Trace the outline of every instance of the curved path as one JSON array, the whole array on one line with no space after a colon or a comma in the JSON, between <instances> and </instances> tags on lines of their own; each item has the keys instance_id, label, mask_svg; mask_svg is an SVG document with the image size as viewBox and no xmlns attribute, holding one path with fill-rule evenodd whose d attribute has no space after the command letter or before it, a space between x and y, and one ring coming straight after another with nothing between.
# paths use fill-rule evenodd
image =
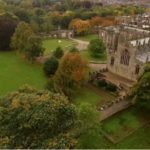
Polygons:
<instances>
[{"instance_id":1,"label":"curved path","mask_svg":"<svg viewBox=\"0 0 150 150\"><path fill-rule=\"evenodd\" d=\"M87 49L89 44L89 42L87 41L80 40L78 39L72 38L70 39L77 43L77 46L76 46L80 51L83 50Z\"/></svg>"}]
</instances>

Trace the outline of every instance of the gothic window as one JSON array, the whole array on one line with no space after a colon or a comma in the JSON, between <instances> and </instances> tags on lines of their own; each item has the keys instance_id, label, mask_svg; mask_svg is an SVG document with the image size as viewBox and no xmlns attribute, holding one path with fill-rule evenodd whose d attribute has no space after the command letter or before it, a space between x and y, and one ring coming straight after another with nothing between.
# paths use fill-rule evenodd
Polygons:
<instances>
[{"instance_id":1,"label":"gothic window","mask_svg":"<svg viewBox=\"0 0 150 150\"><path fill-rule=\"evenodd\" d=\"M138 65L136 65L135 70L135 74L138 75L140 70L140 66Z\"/></svg>"},{"instance_id":2,"label":"gothic window","mask_svg":"<svg viewBox=\"0 0 150 150\"><path fill-rule=\"evenodd\" d=\"M130 55L127 49L126 49L122 52L121 57L120 63L124 65L127 65L128 67L130 59Z\"/></svg>"},{"instance_id":3,"label":"gothic window","mask_svg":"<svg viewBox=\"0 0 150 150\"><path fill-rule=\"evenodd\" d=\"M111 60L110 65L113 66L115 61L114 57L111 57Z\"/></svg>"}]
</instances>

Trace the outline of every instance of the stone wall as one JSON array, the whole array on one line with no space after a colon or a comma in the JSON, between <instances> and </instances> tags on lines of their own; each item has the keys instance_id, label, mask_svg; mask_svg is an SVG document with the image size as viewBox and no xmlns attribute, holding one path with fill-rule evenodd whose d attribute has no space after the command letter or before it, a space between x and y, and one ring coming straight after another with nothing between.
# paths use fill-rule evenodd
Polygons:
<instances>
[{"instance_id":1,"label":"stone wall","mask_svg":"<svg viewBox=\"0 0 150 150\"><path fill-rule=\"evenodd\" d=\"M126 109L132 105L131 101L130 101L126 99L123 99L120 98L116 99L116 100L104 105L103 106L99 108L100 114L100 119L101 121L106 119L115 114L125 109Z\"/></svg>"}]
</instances>

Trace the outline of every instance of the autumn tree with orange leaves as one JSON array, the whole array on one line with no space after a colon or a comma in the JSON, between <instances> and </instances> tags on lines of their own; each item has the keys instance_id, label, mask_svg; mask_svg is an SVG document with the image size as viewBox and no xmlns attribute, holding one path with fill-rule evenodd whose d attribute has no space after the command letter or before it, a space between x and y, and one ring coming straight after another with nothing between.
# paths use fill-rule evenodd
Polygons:
<instances>
[{"instance_id":1,"label":"autumn tree with orange leaves","mask_svg":"<svg viewBox=\"0 0 150 150\"><path fill-rule=\"evenodd\" d=\"M103 17L95 16L97 17L93 17L90 21L90 23L92 27L97 26L111 26L116 25L117 22L115 18L113 17Z\"/></svg>"},{"instance_id":2,"label":"autumn tree with orange leaves","mask_svg":"<svg viewBox=\"0 0 150 150\"><path fill-rule=\"evenodd\" d=\"M58 69L56 73L56 74L52 80L50 80L49 84L52 84L53 81L53 87L56 92L60 92L63 93L68 96L72 96L76 90L80 88L83 84L85 79L87 69L87 65L86 61L84 61L81 57L79 53L75 53L67 52L69 53L65 54L61 61Z\"/></svg>"},{"instance_id":3,"label":"autumn tree with orange leaves","mask_svg":"<svg viewBox=\"0 0 150 150\"><path fill-rule=\"evenodd\" d=\"M74 30L77 35L83 35L89 32L91 27L90 22L89 20L75 19L73 19L70 24L69 27L69 28Z\"/></svg>"}]
</instances>

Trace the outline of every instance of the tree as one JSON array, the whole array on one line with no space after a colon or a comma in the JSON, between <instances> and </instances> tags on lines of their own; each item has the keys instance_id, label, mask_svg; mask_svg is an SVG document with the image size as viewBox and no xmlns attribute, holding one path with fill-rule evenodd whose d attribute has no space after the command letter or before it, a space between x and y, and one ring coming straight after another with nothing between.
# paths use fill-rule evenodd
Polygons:
<instances>
[{"instance_id":1,"label":"tree","mask_svg":"<svg viewBox=\"0 0 150 150\"><path fill-rule=\"evenodd\" d=\"M25 49L26 49L25 52L28 59L32 62L36 59L36 57L42 56L44 52L44 48L42 47L42 43L41 39L37 36L33 35L35 36L31 36L28 38L28 42Z\"/></svg>"},{"instance_id":2,"label":"tree","mask_svg":"<svg viewBox=\"0 0 150 150\"><path fill-rule=\"evenodd\" d=\"M68 15L63 15L62 18L61 24L60 24L62 28L67 29L68 29L68 27L72 19L73 19L72 16L71 16L67 14Z\"/></svg>"},{"instance_id":3,"label":"tree","mask_svg":"<svg viewBox=\"0 0 150 150\"><path fill-rule=\"evenodd\" d=\"M6 3L4 1L0 0L0 14L4 13L6 9Z\"/></svg>"},{"instance_id":4,"label":"tree","mask_svg":"<svg viewBox=\"0 0 150 150\"><path fill-rule=\"evenodd\" d=\"M76 146L77 142L78 141L74 138L73 137L70 133L63 133L65 134L61 134L55 138L50 141L49 142L49 143L47 148L51 149L49 148L58 149L69 149L67 148L72 149Z\"/></svg>"},{"instance_id":5,"label":"tree","mask_svg":"<svg viewBox=\"0 0 150 150\"><path fill-rule=\"evenodd\" d=\"M41 31L47 33L47 34L53 30L55 29L53 25L50 23L52 22L46 21L45 20L41 27Z\"/></svg>"},{"instance_id":6,"label":"tree","mask_svg":"<svg viewBox=\"0 0 150 150\"><path fill-rule=\"evenodd\" d=\"M97 17L94 17L90 20L91 26L98 26L102 25L103 21L104 20L100 17L96 16Z\"/></svg>"},{"instance_id":7,"label":"tree","mask_svg":"<svg viewBox=\"0 0 150 150\"><path fill-rule=\"evenodd\" d=\"M51 77L49 76L54 75L58 68L59 64L58 60L54 57L50 57L49 60L48 58L44 64L43 70L44 70L46 76Z\"/></svg>"},{"instance_id":8,"label":"tree","mask_svg":"<svg viewBox=\"0 0 150 150\"><path fill-rule=\"evenodd\" d=\"M94 17L90 20L91 26L112 26L116 24L116 19L113 17L101 17L97 16L95 17Z\"/></svg>"},{"instance_id":9,"label":"tree","mask_svg":"<svg viewBox=\"0 0 150 150\"><path fill-rule=\"evenodd\" d=\"M16 50L19 50L17 51L24 53L27 58L33 62L34 61L36 57L43 55L44 49L42 47L42 43L41 39L37 36L36 35L33 31L29 24L25 23L26 22L23 22L19 23L14 34L12 38L11 46Z\"/></svg>"},{"instance_id":10,"label":"tree","mask_svg":"<svg viewBox=\"0 0 150 150\"><path fill-rule=\"evenodd\" d=\"M53 79L53 87L55 91L61 92L69 96L72 96L78 88L80 88L83 84L85 78L87 65L86 66L86 62L83 60L79 54L80 53L69 53L65 54L61 61L57 71ZM52 82L48 83L51 84L51 83Z\"/></svg>"},{"instance_id":11,"label":"tree","mask_svg":"<svg viewBox=\"0 0 150 150\"><path fill-rule=\"evenodd\" d=\"M64 52L62 48L61 47L57 47L55 51L53 52L53 56L59 59L64 55Z\"/></svg>"},{"instance_id":12,"label":"tree","mask_svg":"<svg viewBox=\"0 0 150 150\"><path fill-rule=\"evenodd\" d=\"M96 57L102 57L104 54L106 50L106 48L102 40L103 39L95 39L91 40L88 48L90 52L91 56Z\"/></svg>"},{"instance_id":13,"label":"tree","mask_svg":"<svg viewBox=\"0 0 150 150\"><path fill-rule=\"evenodd\" d=\"M90 148L93 149L93 148L98 149L99 147L99 145L97 144L100 138L100 134L98 134L100 131L100 112L97 111L91 104L87 103L83 103L79 105L78 114L79 123L77 127L78 135L80 135L78 142L79 148L86 149Z\"/></svg>"},{"instance_id":14,"label":"tree","mask_svg":"<svg viewBox=\"0 0 150 150\"><path fill-rule=\"evenodd\" d=\"M59 94L55 94L49 91L43 90L39 91L30 87L23 87L17 91L0 98L0 140L0 144L1 148L19 148L23 149L23 148L27 149L34 148L49 148L51 149L59 147L60 148L73 148L73 142L71 145L72 138L69 134L71 129L73 128L77 117L76 113L76 109L74 105L69 103L67 98L64 96ZM60 139L64 138L63 139L63 145L61 145Z\"/></svg>"},{"instance_id":15,"label":"tree","mask_svg":"<svg viewBox=\"0 0 150 150\"><path fill-rule=\"evenodd\" d=\"M54 12L51 17L52 21L52 24L55 26L59 27L61 23L62 19L62 15L58 12Z\"/></svg>"},{"instance_id":16,"label":"tree","mask_svg":"<svg viewBox=\"0 0 150 150\"><path fill-rule=\"evenodd\" d=\"M137 107L141 109L139 110L148 111L150 112L150 91L149 93L150 85L150 64L147 64L145 68L145 70L143 74L139 79L136 85L134 86L132 95L134 100Z\"/></svg>"},{"instance_id":17,"label":"tree","mask_svg":"<svg viewBox=\"0 0 150 150\"><path fill-rule=\"evenodd\" d=\"M84 21L86 20L77 19L73 19L70 24L69 27L69 28L74 30L77 35L84 35L84 34L89 32L91 27L90 24L90 23L88 20Z\"/></svg>"},{"instance_id":18,"label":"tree","mask_svg":"<svg viewBox=\"0 0 150 150\"><path fill-rule=\"evenodd\" d=\"M87 9L91 9L93 5L92 2L87 0L88 1L83 1L82 3L82 7Z\"/></svg>"},{"instance_id":19,"label":"tree","mask_svg":"<svg viewBox=\"0 0 150 150\"><path fill-rule=\"evenodd\" d=\"M30 20L30 16L28 12L24 9L18 9L15 11L15 15L22 21L28 22L29 24Z\"/></svg>"},{"instance_id":20,"label":"tree","mask_svg":"<svg viewBox=\"0 0 150 150\"><path fill-rule=\"evenodd\" d=\"M93 107L93 106L87 103L82 103L79 107L78 112L78 116L81 124L80 125L80 130L82 130L82 132L85 132L89 129L94 127L94 126L99 124L100 119L100 115L98 111L94 108Z\"/></svg>"},{"instance_id":21,"label":"tree","mask_svg":"<svg viewBox=\"0 0 150 150\"><path fill-rule=\"evenodd\" d=\"M11 39L12 36L15 31L15 30L17 23L13 18L2 16L0 16L0 50L6 50L10 49L10 45Z\"/></svg>"},{"instance_id":22,"label":"tree","mask_svg":"<svg viewBox=\"0 0 150 150\"><path fill-rule=\"evenodd\" d=\"M30 23L30 25L32 29L35 33L39 33L39 32L41 29L38 23L37 22L32 20ZM42 24L42 27L45 32L47 30L43 28L45 28L45 24Z\"/></svg>"},{"instance_id":23,"label":"tree","mask_svg":"<svg viewBox=\"0 0 150 150\"><path fill-rule=\"evenodd\" d=\"M26 48L27 42L28 44L28 39L29 37L34 35L34 33L29 24L24 22L20 22L18 25L12 38L12 44L11 42L12 48L15 48L13 49L18 50L24 52Z\"/></svg>"}]
</instances>

